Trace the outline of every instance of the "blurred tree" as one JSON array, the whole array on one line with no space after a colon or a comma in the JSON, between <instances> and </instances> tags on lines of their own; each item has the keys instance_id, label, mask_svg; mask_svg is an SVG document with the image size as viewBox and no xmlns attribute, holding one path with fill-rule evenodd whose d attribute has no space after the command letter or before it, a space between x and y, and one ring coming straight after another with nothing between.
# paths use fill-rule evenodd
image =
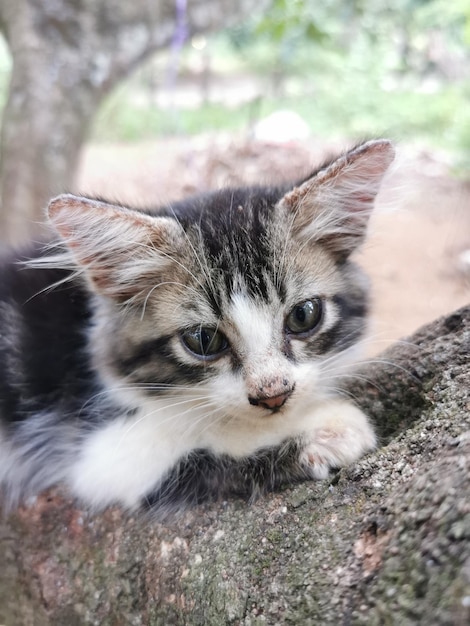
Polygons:
<instances>
[{"instance_id":1,"label":"blurred tree","mask_svg":"<svg viewBox=\"0 0 470 626\"><path fill-rule=\"evenodd\" d=\"M402 75L413 75L419 79L425 75L434 74L445 81L468 77L468 67L470 35L470 0L376 0L372 3L365 0L272 0L270 11L258 14L252 20L236 26L231 32L231 40L236 50L248 56L253 54L250 44L257 44L262 38L271 44L272 74L275 91L282 92L282 81L300 69L302 65L301 59L307 49L311 53L312 47L307 44L320 44L350 57L355 47L362 47L363 53L362 64L367 72L368 55L374 60L386 47L388 56L387 67Z\"/></svg>"},{"instance_id":2,"label":"blurred tree","mask_svg":"<svg viewBox=\"0 0 470 626\"><path fill-rule=\"evenodd\" d=\"M246 16L266 3L255 0L0 0L0 27L8 43L13 61L13 67L8 99L3 116L0 158L0 238L9 242L17 242L27 237L42 219L44 205L51 196L71 187L81 147L86 136L89 125L100 102L120 80L127 76L154 51L182 41L193 34L218 29Z\"/></svg>"}]
</instances>

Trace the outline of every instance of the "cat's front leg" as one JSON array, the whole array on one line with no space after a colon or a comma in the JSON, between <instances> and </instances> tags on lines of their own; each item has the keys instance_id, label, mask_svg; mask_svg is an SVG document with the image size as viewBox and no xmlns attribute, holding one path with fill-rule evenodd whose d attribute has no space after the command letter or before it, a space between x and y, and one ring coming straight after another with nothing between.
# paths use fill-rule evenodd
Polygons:
<instances>
[{"instance_id":1,"label":"cat's front leg","mask_svg":"<svg viewBox=\"0 0 470 626\"><path fill-rule=\"evenodd\" d=\"M358 460L362 455L376 446L376 436L365 414L358 408L350 403L340 400L330 400L312 414L312 427L301 437L299 462L313 478L323 479L328 476L330 469L346 466Z\"/></svg>"}]
</instances>

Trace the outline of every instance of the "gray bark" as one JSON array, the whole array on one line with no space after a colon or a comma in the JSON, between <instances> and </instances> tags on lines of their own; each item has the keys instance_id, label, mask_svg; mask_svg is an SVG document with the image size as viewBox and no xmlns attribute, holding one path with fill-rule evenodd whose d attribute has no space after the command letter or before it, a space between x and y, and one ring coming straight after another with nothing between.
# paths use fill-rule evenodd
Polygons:
<instances>
[{"instance_id":1,"label":"gray bark","mask_svg":"<svg viewBox=\"0 0 470 626\"><path fill-rule=\"evenodd\" d=\"M187 35L223 28L235 20L247 16L254 6L254 0L188 0L183 20L176 21L176 3L169 0L0 0L0 27L6 37L13 59L13 67L8 99L3 117L0 158L0 239L9 242L18 242L37 230L37 223L42 221L44 207L50 197L70 188L81 148L94 114L103 97L117 84L155 51L169 46L178 32L184 30Z\"/></svg>"},{"instance_id":2,"label":"gray bark","mask_svg":"<svg viewBox=\"0 0 470 626\"><path fill-rule=\"evenodd\" d=\"M277 624L458 625L470 624L470 306L419 330L407 343L396 344L349 383L348 390L374 420L383 446L356 464L337 473L331 481L304 484L270 495L251 505L234 500L190 511L165 522L129 517L116 508L95 516L78 509L57 490L5 517L0 527L0 624L64 625L179 624L201 625L242 624L246 625Z\"/></svg>"}]
</instances>

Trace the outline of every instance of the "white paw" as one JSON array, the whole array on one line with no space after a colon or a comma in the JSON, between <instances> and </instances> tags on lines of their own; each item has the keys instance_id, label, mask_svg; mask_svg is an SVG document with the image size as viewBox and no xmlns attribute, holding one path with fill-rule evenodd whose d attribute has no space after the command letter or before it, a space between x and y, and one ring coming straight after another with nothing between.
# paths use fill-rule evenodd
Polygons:
<instances>
[{"instance_id":1,"label":"white paw","mask_svg":"<svg viewBox=\"0 0 470 626\"><path fill-rule=\"evenodd\" d=\"M346 466L358 460L364 453L373 449L376 445L376 438L374 432L365 415L355 406L343 401L333 401L326 404L312 414L312 429L305 433L303 447L299 460L301 464L307 467L310 475L316 479L323 479L327 477L331 469Z\"/></svg>"}]
</instances>

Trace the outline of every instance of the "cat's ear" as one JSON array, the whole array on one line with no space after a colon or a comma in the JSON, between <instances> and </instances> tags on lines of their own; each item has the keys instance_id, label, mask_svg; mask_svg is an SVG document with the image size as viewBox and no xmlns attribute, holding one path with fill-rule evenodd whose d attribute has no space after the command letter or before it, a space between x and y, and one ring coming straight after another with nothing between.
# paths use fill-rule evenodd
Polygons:
<instances>
[{"instance_id":1,"label":"cat's ear","mask_svg":"<svg viewBox=\"0 0 470 626\"><path fill-rule=\"evenodd\" d=\"M293 232L302 238L322 243L337 258L344 259L352 253L365 237L368 221L383 178L395 154L393 146L389 140L373 140L354 148L323 168L299 186L288 192L281 200L279 206L293 214Z\"/></svg>"},{"instance_id":2,"label":"cat's ear","mask_svg":"<svg viewBox=\"0 0 470 626\"><path fill-rule=\"evenodd\" d=\"M94 290L122 302L138 297L139 293L148 285L149 277L158 275L161 271L170 266L183 238L182 229L175 219L164 217L153 217L134 210L70 194L65 194L57 197L50 202L48 209L49 219L64 241L77 264L82 267Z\"/></svg>"}]
</instances>

